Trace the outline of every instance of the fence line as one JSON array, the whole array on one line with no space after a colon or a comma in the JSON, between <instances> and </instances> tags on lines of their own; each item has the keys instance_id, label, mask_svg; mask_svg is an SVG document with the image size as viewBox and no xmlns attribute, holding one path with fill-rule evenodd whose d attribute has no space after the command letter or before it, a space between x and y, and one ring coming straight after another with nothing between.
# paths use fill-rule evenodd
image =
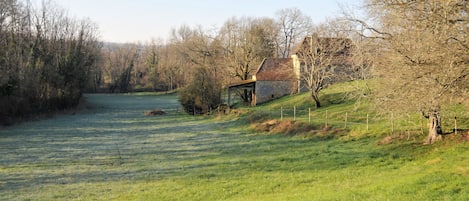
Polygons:
<instances>
[{"instance_id":1,"label":"fence line","mask_svg":"<svg viewBox=\"0 0 469 201\"><path fill-rule=\"evenodd\" d=\"M299 108L295 106L291 106L287 107L281 106L280 109L269 109L268 111L258 108L246 108L246 110L252 110L266 112L269 116L269 118L274 119L299 121L321 125L322 124L326 127L332 126L337 127L342 127L346 129L358 129L368 131L372 130L376 132L390 133L403 132L409 133L413 132L423 134L428 130L426 120L423 119L422 115L416 114L397 114L391 113L387 115L379 115L371 112L353 111L345 111L331 112L328 110L315 111L311 108ZM464 111L462 112L447 112L441 115L443 126L447 132L451 131L457 133L458 129L461 129L457 122L469 122L469 111Z\"/></svg>"}]
</instances>

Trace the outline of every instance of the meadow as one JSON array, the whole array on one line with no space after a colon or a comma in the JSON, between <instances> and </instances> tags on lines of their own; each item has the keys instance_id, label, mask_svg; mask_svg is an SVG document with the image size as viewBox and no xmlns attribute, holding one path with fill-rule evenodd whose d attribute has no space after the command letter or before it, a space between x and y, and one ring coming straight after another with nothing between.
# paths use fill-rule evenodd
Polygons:
<instances>
[{"instance_id":1,"label":"meadow","mask_svg":"<svg viewBox=\"0 0 469 201\"><path fill-rule=\"evenodd\" d=\"M88 94L87 99L94 107L73 114L63 115L1 128L0 133L0 200L283 200L469 200L469 150L466 142L461 142L456 138L438 142L432 145L422 145L424 136L401 139L388 144L377 145L387 134L361 135L357 136L346 133L328 138L292 136L255 131L246 119L252 113L215 117L194 117L180 113L176 95L126 94L111 95L105 94ZM150 109L161 109L169 113L165 115L148 117L143 114ZM275 102L261 107L275 107ZM338 106L328 105L330 110Z\"/></svg>"}]
</instances>

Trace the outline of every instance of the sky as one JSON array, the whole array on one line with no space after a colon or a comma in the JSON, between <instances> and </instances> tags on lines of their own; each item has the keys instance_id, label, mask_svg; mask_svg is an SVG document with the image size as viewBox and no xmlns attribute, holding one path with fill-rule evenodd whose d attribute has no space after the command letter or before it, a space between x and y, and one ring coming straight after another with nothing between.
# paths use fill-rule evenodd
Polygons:
<instances>
[{"instance_id":1,"label":"sky","mask_svg":"<svg viewBox=\"0 0 469 201\"><path fill-rule=\"evenodd\" d=\"M88 18L98 25L101 40L108 42L128 43L143 42L147 42L153 39L159 39L166 40L170 35L171 29L186 25L192 27L200 25L208 29L221 27L225 21L232 17L270 17L274 18L277 11L286 8L298 8L306 15L310 16L315 24L322 22L327 18L331 18L340 14L341 10L341 6L352 7L359 4L361 0L55 0L56 3L67 11L70 17L75 17L79 19Z\"/></svg>"}]
</instances>

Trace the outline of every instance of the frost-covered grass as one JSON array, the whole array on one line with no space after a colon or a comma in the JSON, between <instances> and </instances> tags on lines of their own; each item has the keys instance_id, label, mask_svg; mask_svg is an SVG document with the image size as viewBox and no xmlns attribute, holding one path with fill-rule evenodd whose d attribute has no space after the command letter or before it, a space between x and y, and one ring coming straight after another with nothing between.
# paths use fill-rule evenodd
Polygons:
<instances>
[{"instance_id":1,"label":"frost-covered grass","mask_svg":"<svg viewBox=\"0 0 469 201\"><path fill-rule=\"evenodd\" d=\"M95 105L94 109L34 122L28 122L0 129L0 200L465 200L469 199L469 150L466 143L459 143L456 139L425 147L420 141L402 139L387 145L376 145L381 138L375 136L355 138L338 137L326 140L255 133L237 116L219 118L193 117L176 112L178 107L176 95L138 95L114 95L98 94L88 96L88 100ZM153 109L169 110L169 115L149 117L144 116L144 112Z\"/></svg>"}]
</instances>

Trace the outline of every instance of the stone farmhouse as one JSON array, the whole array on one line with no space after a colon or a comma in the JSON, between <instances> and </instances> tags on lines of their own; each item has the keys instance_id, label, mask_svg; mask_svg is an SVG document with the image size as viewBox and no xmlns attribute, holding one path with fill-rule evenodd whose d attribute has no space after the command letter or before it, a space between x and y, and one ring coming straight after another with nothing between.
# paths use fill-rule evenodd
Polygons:
<instances>
[{"instance_id":1,"label":"stone farmhouse","mask_svg":"<svg viewBox=\"0 0 469 201\"><path fill-rule=\"evenodd\" d=\"M343 81L347 79L347 75L351 65L351 51L352 43L350 39L344 38L324 38L313 35L305 38L296 49L294 54L289 58L265 58L253 75L251 79L230 85L228 88L228 105L231 105L232 93L236 90L247 90L251 96L251 107L263 103L288 95L307 91L307 88L302 78L302 75L306 69L307 62L305 62L308 55L318 51L327 54L332 54L332 60L327 64L335 66L334 74L339 75L329 81L330 83L338 81Z\"/></svg>"}]
</instances>

